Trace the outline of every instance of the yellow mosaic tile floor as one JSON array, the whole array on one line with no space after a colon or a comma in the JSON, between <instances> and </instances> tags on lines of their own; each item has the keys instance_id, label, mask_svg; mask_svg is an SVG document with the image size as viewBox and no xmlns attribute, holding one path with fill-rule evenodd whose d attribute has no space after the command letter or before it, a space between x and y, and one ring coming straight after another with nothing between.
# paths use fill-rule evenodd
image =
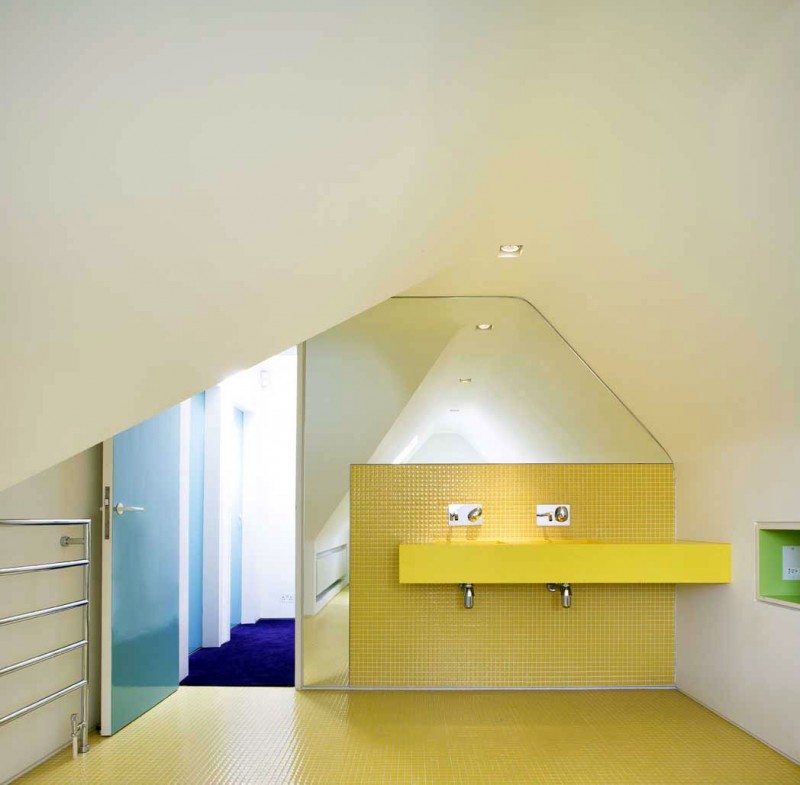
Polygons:
<instances>
[{"instance_id":1,"label":"yellow mosaic tile floor","mask_svg":"<svg viewBox=\"0 0 800 785\"><path fill-rule=\"evenodd\" d=\"M143 783L307 783L332 784L479 783L557 785L799 785L800 768L676 691L540 692L298 692L285 688L189 688L184 688L111 739L94 738L91 753L73 762L69 752L61 753L19 781L23 783Z\"/></svg>"}]
</instances>

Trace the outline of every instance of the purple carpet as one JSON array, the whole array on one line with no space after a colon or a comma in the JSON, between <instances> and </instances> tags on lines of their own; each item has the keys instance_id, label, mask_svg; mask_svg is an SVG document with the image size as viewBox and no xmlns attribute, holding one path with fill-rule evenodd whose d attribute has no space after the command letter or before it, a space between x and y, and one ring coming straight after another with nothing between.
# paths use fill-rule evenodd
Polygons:
<instances>
[{"instance_id":1,"label":"purple carpet","mask_svg":"<svg viewBox=\"0 0 800 785\"><path fill-rule=\"evenodd\" d=\"M294 686L295 640L295 619L262 619L254 624L240 624L231 631L231 640L217 648L201 648L189 656L189 674L180 684L186 686Z\"/></svg>"}]
</instances>

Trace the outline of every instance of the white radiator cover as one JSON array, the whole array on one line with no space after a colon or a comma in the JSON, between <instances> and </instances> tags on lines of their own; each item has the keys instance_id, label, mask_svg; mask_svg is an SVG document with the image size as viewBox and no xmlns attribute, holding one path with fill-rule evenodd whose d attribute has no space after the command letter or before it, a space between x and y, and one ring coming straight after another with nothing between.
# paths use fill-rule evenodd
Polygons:
<instances>
[{"instance_id":1,"label":"white radiator cover","mask_svg":"<svg viewBox=\"0 0 800 785\"><path fill-rule=\"evenodd\" d=\"M348 559L347 544L342 545L316 553L316 568L315 575L316 599L318 600L335 585L344 580L347 574Z\"/></svg>"}]
</instances>

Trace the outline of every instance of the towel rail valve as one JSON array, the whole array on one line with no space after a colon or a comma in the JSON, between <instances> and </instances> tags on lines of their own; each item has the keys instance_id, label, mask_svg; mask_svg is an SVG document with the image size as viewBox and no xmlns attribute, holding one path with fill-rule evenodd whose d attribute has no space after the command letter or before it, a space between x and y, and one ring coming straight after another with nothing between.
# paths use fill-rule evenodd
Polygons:
<instances>
[{"instance_id":1,"label":"towel rail valve","mask_svg":"<svg viewBox=\"0 0 800 785\"><path fill-rule=\"evenodd\" d=\"M78 721L78 716L76 712L71 715L71 733L72 753L73 759L77 759L78 755L78 743L80 731L80 724Z\"/></svg>"}]
</instances>

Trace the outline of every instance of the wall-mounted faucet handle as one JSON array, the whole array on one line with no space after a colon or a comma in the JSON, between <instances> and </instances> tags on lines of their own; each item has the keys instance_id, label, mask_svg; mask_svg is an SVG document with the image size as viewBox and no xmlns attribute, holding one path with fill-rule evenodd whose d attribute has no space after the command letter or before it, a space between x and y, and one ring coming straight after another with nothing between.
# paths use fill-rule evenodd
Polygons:
<instances>
[{"instance_id":1,"label":"wall-mounted faucet handle","mask_svg":"<svg viewBox=\"0 0 800 785\"><path fill-rule=\"evenodd\" d=\"M479 520L483 514L483 509L479 505L471 510L468 514L468 520L474 523L475 522L479 521Z\"/></svg>"},{"instance_id":2,"label":"wall-mounted faucet handle","mask_svg":"<svg viewBox=\"0 0 800 785\"><path fill-rule=\"evenodd\" d=\"M549 520L547 521L552 521L553 519L553 514L550 512L547 512L543 513L537 513L537 518L540 517L545 517Z\"/></svg>"}]
</instances>

